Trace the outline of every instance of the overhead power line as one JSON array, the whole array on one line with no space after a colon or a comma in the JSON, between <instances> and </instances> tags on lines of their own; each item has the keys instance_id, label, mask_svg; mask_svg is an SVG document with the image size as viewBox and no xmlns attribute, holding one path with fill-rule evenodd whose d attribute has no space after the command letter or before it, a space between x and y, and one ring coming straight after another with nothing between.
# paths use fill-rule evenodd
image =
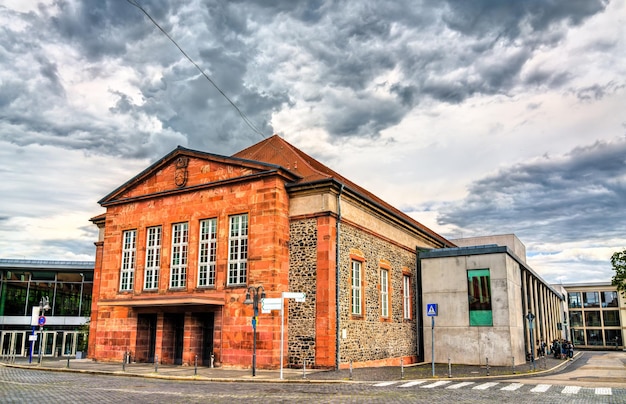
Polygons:
<instances>
[{"instance_id":1,"label":"overhead power line","mask_svg":"<svg viewBox=\"0 0 626 404\"><path fill-rule=\"evenodd\" d=\"M196 68L213 86L231 105L238 113L247 126L262 137L267 138L254 124L246 115L220 88L204 71L178 44L150 15L142 6L138 4L136 0L126 0L132 5L136 7L143 12L154 25L171 41L185 57L188 60L193 64Z\"/></svg>"}]
</instances>

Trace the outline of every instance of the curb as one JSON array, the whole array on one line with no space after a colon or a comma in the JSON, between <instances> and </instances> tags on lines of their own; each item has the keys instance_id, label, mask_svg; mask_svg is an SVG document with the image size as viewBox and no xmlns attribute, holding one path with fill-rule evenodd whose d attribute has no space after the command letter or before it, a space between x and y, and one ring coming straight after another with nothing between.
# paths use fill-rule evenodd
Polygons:
<instances>
[{"instance_id":1,"label":"curb","mask_svg":"<svg viewBox=\"0 0 626 404\"><path fill-rule=\"evenodd\" d=\"M225 377L187 376L176 376L154 373L156 372L142 373L131 373L124 371L112 371L88 369L65 368L37 366L37 367L15 364L0 363L3 367L43 371L54 372L75 373L95 375L105 375L166 380L189 381L198 381L228 383L236 382L241 383L279 383L302 384L335 384L342 383L349 384L378 383L382 380L363 380L337 379L333 380L325 379L308 379L302 378L298 379L260 378ZM415 380L428 380L432 381L443 380L457 381L464 380L495 380L517 378L528 378L547 374L559 371L565 368L577 360L582 356L582 352L576 352L572 360L567 360L549 369L527 373L497 375L489 376L485 375L481 376L445 377L434 377L415 379L405 379L397 380L397 382L407 382Z\"/></svg>"}]
</instances>

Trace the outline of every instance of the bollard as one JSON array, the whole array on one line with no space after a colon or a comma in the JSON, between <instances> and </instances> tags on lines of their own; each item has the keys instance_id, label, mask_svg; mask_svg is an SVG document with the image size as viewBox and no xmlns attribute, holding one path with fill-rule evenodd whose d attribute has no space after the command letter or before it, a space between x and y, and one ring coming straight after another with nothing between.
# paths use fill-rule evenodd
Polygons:
<instances>
[{"instance_id":1,"label":"bollard","mask_svg":"<svg viewBox=\"0 0 626 404\"><path fill-rule=\"evenodd\" d=\"M214 354L211 354L210 361L210 368L214 368L214 360L215 358Z\"/></svg>"},{"instance_id":2,"label":"bollard","mask_svg":"<svg viewBox=\"0 0 626 404\"><path fill-rule=\"evenodd\" d=\"M353 366L352 361L351 359L349 366L349 379L352 380L353 378Z\"/></svg>"},{"instance_id":3,"label":"bollard","mask_svg":"<svg viewBox=\"0 0 626 404\"><path fill-rule=\"evenodd\" d=\"M306 379L306 359L304 359L303 362L303 374L302 378L305 379Z\"/></svg>"},{"instance_id":4,"label":"bollard","mask_svg":"<svg viewBox=\"0 0 626 404\"><path fill-rule=\"evenodd\" d=\"M67 360L67 364L66 366L69 370L70 366L70 356L68 354Z\"/></svg>"},{"instance_id":5,"label":"bollard","mask_svg":"<svg viewBox=\"0 0 626 404\"><path fill-rule=\"evenodd\" d=\"M197 367L198 359L198 355L195 355L194 370L194 376L197 376Z\"/></svg>"},{"instance_id":6,"label":"bollard","mask_svg":"<svg viewBox=\"0 0 626 404\"><path fill-rule=\"evenodd\" d=\"M404 379L404 373L403 358L400 359L401 371L401 379Z\"/></svg>"},{"instance_id":7,"label":"bollard","mask_svg":"<svg viewBox=\"0 0 626 404\"><path fill-rule=\"evenodd\" d=\"M451 361L449 357L448 360L448 377L450 378L452 377L451 370Z\"/></svg>"},{"instance_id":8,"label":"bollard","mask_svg":"<svg viewBox=\"0 0 626 404\"><path fill-rule=\"evenodd\" d=\"M512 357L512 374L516 374L515 367L515 359L513 355Z\"/></svg>"},{"instance_id":9,"label":"bollard","mask_svg":"<svg viewBox=\"0 0 626 404\"><path fill-rule=\"evenodd\" d=\"M124 352L122 367L122 370L125 371L126 363L126 352Z\"/></svg>"},{"instance_id":10,"label":"bollard","mask_svg":"<svg viewBox=\"0 0 626 404\"><path fill-rule=\"evenodd\" d=\"M486 357L486 368L487 376L491 375L490 374L490 370L488 361L488 357Z\"/></svg>"},{"instance_id":11,"label":"bollard","mask_svg":"<svg viewBox=\"0 0 626 404\"><path fill-rule=\"evenodd\" d=\"M155 355L155 373L158 373L158 355Z\"/></svg>"}]
</instances>

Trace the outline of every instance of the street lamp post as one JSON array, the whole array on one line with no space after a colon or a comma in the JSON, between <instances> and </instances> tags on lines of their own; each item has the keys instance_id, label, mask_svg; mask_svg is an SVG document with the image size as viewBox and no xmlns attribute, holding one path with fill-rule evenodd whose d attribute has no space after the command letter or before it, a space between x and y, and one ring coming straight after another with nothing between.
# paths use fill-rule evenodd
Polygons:
<instances>
[{"instance_id":1,"label":"street lamp post","mask_svg":"<svg viewBox=\"0 0 626 404\"><path fill-rule=\"evenodd\" d=\"M43 326L45 323L45 312L50 309L48 297L41 297L39 304L39 309L40 315L39 319L40 335L39 354L39 358L38 362L40 365L42 360L43 338L44 337L43 330Z\"/></svg>"},{"instance_id":2,"label":"street lamp post","mask_svg":"<svg viewBox=\"0 0 626 404\"><path fill-rule=\"evenodd\" d=\"M256 327L258 322L259 304L259 300L265 298L265 294L263 286L250 286L247 290L246 297L243 304L253 304L253 316L252 320L253 332L253 347L252 370L252 376L255 376L256 372Z\"/></svg>"}]
</instances>

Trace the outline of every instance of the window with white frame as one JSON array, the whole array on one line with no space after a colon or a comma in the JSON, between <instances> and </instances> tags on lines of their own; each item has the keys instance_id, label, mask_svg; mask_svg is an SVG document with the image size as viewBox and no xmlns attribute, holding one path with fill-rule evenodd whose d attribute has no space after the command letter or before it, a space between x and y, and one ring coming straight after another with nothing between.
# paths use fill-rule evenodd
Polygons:
<instances>
[{"instance_id":1,"label":"window with white frame","mask_svg":"<svg viewBox=\"0 0 626 404\"><path fill-rule=\"evenodd\" d=\"M351 313L358 316L363 314L362 311L362 262L354 260L351 263Z\"/></svg>"},{"instance_id":2,"label":"window with white frame","mask_svg":"<svg viewBox=\"0 0 626 404\"><path fill-rule=\"evenodd\" d=\"M162 230L161 226L147 228L146 253L144 289L149 290L154 290L158 288L158 283L160 266L161 252L161 242Z\"/></svg>"},{"instance_id":3,"label":"window with white frame","mask_svg":"<svg viewBox=\"0 0 626 404\"><path fill-rule=\"evenodd\" d=\"M411 295L410 280L410 276L406 275L403 275L403 307L404 319L411 319Z\"/></svg>"},{"instance_id":4,"label":"window with white frame","mask_svg":"<svg viewBox=\"0 0 626 404\"><path fill-rule=\"evenodd\" d=\"M188 252L188 223L172 224L172 242L170 276L170 288L182 288L186 286L186 276Z\"/></svg>"},{"instance_id":5,"label":"window with white frame","mask_svg":"<svg viewBox=\"0 0 626 404\"><path fill-rule=\"evenodd\" d=\"M380 274L380 287L381 309L381 317L389 317L389 294L388 283L389 271L386 269L381 269Z\"/></svg>"},{"instance_id":6,"label":"window with white frame","mask_svg":"<svg viewBox=\"0 0 626 404\"><path fill-rule=\"evenodd\" d=\"M121 265L120 288L121 291L129 291L133 289L134 276L136 264L136 230L128 230L123 232L122 247L122 260Z\"/></svg>"},{"instance_id":7,"label":"window with white frame","mask_svg":"<svg viewBox=\"0 0 626 404\"><path fill-rule=\"evenodd\" d=\"M208 219L200 221L199 248L198 271L198 287L215 286L216 266L217 231L217 219Z\"/></svg>"},{"instance_id":8,"label":"window with white frame","mask_svg":"<svg viewBox=\"0 0 626 404\"><path fill-rule=\"evenodd\" d=\"M228 285L244 285L247 281L247 268L248 246L248 214L243 214L229 217L229 260Z\"/></svg>"}]
</instances>

